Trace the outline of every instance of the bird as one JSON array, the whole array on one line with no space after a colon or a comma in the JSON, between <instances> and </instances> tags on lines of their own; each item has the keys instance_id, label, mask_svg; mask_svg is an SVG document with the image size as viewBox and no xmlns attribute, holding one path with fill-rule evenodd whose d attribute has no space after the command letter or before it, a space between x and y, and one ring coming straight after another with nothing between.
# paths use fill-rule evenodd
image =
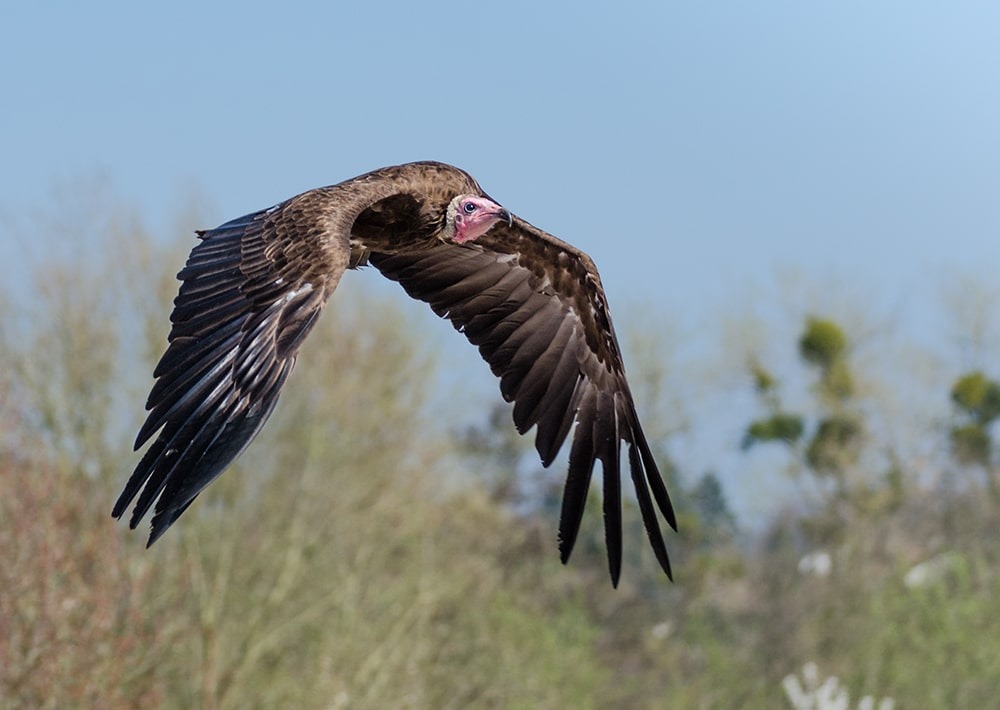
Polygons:
<instances>
[{"instance_id":1,"label":"bird","mask_svg":"<svg viewBox=\"0 0 1000 710\"><path fill-rule=\"evenodd\" d=\"M677 532L674 508L638 418L597 267L585 253L519 218L491 198L467 172L442 162L422 161L381 168L337 184L310 190L270 207L196 233L199 239L177 277L181 284L173 305L167 348L152 373L155 380L146 403L147 416L136 437L135 451L150 443L113 507L112 516L119 520L136 499L128 527L134 529L155 504L147 547L154 543L255 438L271 414L303 344L346 269L373 268L447 320L475 346L498 379L502 399L513 403L512 420L520 435L535 427L535 447L544 467L550 466L572 431L558 530L558 547L562 563L567 563L578 535L595 464L601 461L605 539L612 585L618 586L622 560L621 458L624 447L641 517L653 554L669 579L672 573L659 516Z\"/></svg>"}]
</instances>

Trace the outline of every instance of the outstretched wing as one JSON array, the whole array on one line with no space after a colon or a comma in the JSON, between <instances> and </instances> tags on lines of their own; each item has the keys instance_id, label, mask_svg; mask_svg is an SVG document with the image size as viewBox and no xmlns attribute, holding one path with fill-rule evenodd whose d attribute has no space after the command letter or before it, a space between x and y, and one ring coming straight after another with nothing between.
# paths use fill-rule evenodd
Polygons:
<instances>
[{"instance_id":1,"label":"outstretched wing","mask_svg":"<svg viewBox=\"0 0 1000 710\"><path fill-rule=\"evenodd\" d=\"M149 543L153 543L183 512L195 497L234 460L258 433L272 411L302 343L346 267L350 251L346 232L338 238L310 205L311 192L271 209L251 214L199 234L202 241L193 250L178 278L183 282L175 300L168 348L153 373L157 379L147 401L148 417L137 436L136 450L156 434L114 507L112 515L120 518L138 493L139 497L129 524L133 529L156 502Z\"/></svg>"},{"instance_id":2,"label":"outstretched wing","mask_svg":"<svg viewBox=\"0 0 1000 710\"><path fill-rule=\"evenodd\" d=\"M400 283L410 296L428 303L437 315L449 319L479 350L499 380L503 399L514 402L513 419L520 434L536 426L535 446L545 467L552 463L575 421L559 528L561 560L567 562L578 534L595 461L602 461L606 538L612 582L617 585L621 564L621 443L627 444L629 466L645 528L658 561L669 577L670 564L653 500L668 523L676 530L676 522L668 494L640 425L627 381L605 298L596 268L585 254L517 218L512 225L498 224L475 243L460 245L447 243L415 253L387 254L372 253L368 260L385 276Z\"/></svg>"}]
</instances>

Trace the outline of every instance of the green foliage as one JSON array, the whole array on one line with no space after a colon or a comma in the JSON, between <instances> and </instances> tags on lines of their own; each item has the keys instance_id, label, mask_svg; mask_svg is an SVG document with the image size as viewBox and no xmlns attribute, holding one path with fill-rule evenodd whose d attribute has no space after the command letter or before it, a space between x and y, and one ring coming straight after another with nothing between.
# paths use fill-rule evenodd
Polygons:
<instances>
[{"instance_id":1,"label":"green foliage","mask_svg":"<svg viewBox=\"0 0 1000 710\"><path fill-rule=\"evenodd\" d=\"M852 371L846 359L848 343L844 330L832 320L809 317L805 329L799 340L799 353L804 361L820 368L820 378L817 384L819 395L830 404L837 406L848 401L857 392Z\"/></svg>"},{"instance_id":2,"label":"green foliage","mask_svg":"<svg viewBox=\"0 0 1000 710\"><path fill-rule=\"evenodd\" d=\"M749 425L742 444L744 450L756 443L779 441L790 444L797 442L802 435L804 428L803 420L801 416L791 414L779 413L766 419L756 420Z\"/></svg>"},{"instance_id":3,"label":"green foliage","mask_svg":"<svg viewBox=\"0 0 1000 710\"><path fill-rule=\"evenodd\" d=\"M824 369L829 368L846 353L847 345L847 338L840 326L831 320L811 317L807 320L806 329L799 341L799 352L803 359L812 364Z\"/></svg>"},{"instance_id":4,"label":"green foliage","mask_svg":"<svg viewBox=\"0 0 1000 710\"><path fill-rule=\"evenodd\" d=\"M858 512L871 510L873 499L885 504L898 498L898 493L888 496L872 495L867 482L857 475L859 463L864 452L866 425L859 405L854 373L846 357L848 340L844 330L832 320L809 317L799 341L799 354L805 362L819 367L818 379L811 388L816 400L816 421L804 447L797 446L807 430L806 417L785 412L777 395L777 381L768 374L765 380L766 387L760 386L762 367L754 365L751 369L758 395L770 412L770 416L752 421L745 432L741 447L745 450L760 442L779 441L787 444L793 459L791 470L823 478L827 484L832 481L833 485L821 485L820 490L843 501L849 500ZM809 523L814 529L834 530L838 523L836 516L822 521L817 520ZM890 452L887 468L894 468Z\"/></svg>"},{"instance_id":5,"label":"green foliage","mask_svg":"<svg viewBox=\"0 0 1000 710\"><path fill-rule=\"evenodd\" d=\"M965 413L971 416L977 423L984 424L990 423L1000 415L1000 383L989 379L980 370L961 376L952 387L951 395L952 401Z\"/></svg>"},{"instance_id":6,"label":"green foliage","mask_svg":"<svg viewBox=\"0 0 1000 710\"><path fill-rule=\"evenodd\" d=\"M928 520L929 515L940 502L930 497L908 501L896 517L861 522L844 537L835 554L831 573L825 578L796 573L775 556L751 573L752 583L772 591L755 615L763 631L759 653L777 659L799 658L817 662L826 673L837 676L855 697L865 694L893 697L897 707L989 707L1000 682L1000 661L996 640L981 631L992 626L1000 608L1000 589L996 575L988 571L999 561L986 530L1000 522L999 510L971 497L953 502L963 509L963 519L951 533L951 540L963 549L962 555L948 554L948 564L934 564L938 558L916 559L904 551L911 540L941 533L942 528ZM913 572L930 565L938 574L920 576ZM790 518L780 526L795 526ZM913 525L922 515L924 523Z\"/></svg>"},{"instance_id":7,"label":"green foliage","mask_svg":"<svg viewBox=\"0 0 1000 710\"><path fill-rule=\"evenodd\" d=\"M1000 384L990 379L981 371L973 371L958 378L952 386L951 398L958 410L959 423L952 426L949 431L952 455L959 464L966 466L974 465L987 468L991 465L993 444L989 426L1000 414Z\"/></svg>"},{"instance_id":8,"label":"green foliage","mask_svg":"<svg viewBox=\"0 0 1000 710\"><path fill-rule=\"evenodd\" d=\"M981 630L992 628L1000 610L1000 583L983 568L991 557L977 553L974 559L965 561L961 569L938 582L912 589L888 584L863 601L862 613L872 620L871 635L860 650L858 670L851 674L855 682L889 689L902 707L988 707L995 703L1000 671L1000 658L994 642L986 642ZM904 650L906 646L920 650L920 659ZM940 682L941 675L953 673L954 682Z\"/></svg>"}]
</instances>

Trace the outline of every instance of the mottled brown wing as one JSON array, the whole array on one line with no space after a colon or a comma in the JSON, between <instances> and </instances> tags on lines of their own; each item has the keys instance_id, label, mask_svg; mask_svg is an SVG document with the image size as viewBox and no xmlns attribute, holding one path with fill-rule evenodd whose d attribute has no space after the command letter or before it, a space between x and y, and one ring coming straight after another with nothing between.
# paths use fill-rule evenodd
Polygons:
<instances>
[{"instance_id":1,"label":"mottled brown wing","mask_svg":"<svg viewBox=\"0 0 1000 710\"><path fill-rule=\"evenodd\" d=\"M672 572L653 500L668 523L676 530L676 522L668 494L640 425L625 376L620 352L597 271L586 255L517 218L513 225L498 224L474 245L444 244L418 253L389 255L372 253L368 260L385 276L400 283L410 296L428 303L436 314L450 320L478 349L498 378L503 399L514 403L513 420L520 434L536 426L535 446L545 467L552 463L575 421L559 529L559 545L563 563L568 560L578 533L595 461L602 461L606 538L612 582L617 585L621 564L621 518L620 457L622 441L628 446L629 466L645 528L658 561L669 577Z\"/></svg>"},{"instance_id":2,"label":"mottled brown wing","mask_svg":"<svg viewBox=\"0 0 1000 710\"><path fill-rule=\"evenodd\" d=\"M293 367L299 346L313 325L346 265L349 252L346 233L339 247L309 247L321 241L304 238L325 228L296 199L270 210L254 213L199 234L202 241L195 247L178 278L183 282L174 304L169 345L153 373L157 379L147 400L148 417L137 436L136 450L156 434L113 508L113 517L121 517L137 493L139 497L129 524L133 529L155 502L150 545L179 517L196 496L230 464L256 436L274 408L282 386Z\"/></svg>"}]
</instances>

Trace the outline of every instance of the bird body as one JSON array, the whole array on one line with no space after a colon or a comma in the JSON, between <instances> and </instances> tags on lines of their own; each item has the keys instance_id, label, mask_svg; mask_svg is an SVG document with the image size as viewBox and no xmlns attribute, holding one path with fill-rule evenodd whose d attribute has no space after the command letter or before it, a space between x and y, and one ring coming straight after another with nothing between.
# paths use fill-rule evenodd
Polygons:
<instances>
[{"instance_id":1,"label":"bird body","mask_svg":"<svg viewBox=\"0 0 1000 710\"><path fill-rule=\"evenodd\" d=\"M149 545L156 540L255 437L271 413L302 344L346 269L370 265L447 319L475 345L500 381L501 396L514 403L513 420L520 434L536 426L535 444L544 466L552 462L569 433L573 432L559 531L561 558L567 562L577 535L595 462L602 461L605 527L612 581L617 584L621 561L620 455L624 441L642 519L657 559L669 577L670 567L656 509L675 530L676 523L669 498L638 420L598 272L588 255L514 216L491 199L467 172L435 161L385 167L338 184L305 192L277 205L202 232L178 278L182 283L172 311L168 347L153 373L156 380L146 404L149 414L136 439L136 450L155 436L115 504L112 515L119 518L138 495L130 524L133 529L155 503Z\"/></svg>"}]
</instances>

